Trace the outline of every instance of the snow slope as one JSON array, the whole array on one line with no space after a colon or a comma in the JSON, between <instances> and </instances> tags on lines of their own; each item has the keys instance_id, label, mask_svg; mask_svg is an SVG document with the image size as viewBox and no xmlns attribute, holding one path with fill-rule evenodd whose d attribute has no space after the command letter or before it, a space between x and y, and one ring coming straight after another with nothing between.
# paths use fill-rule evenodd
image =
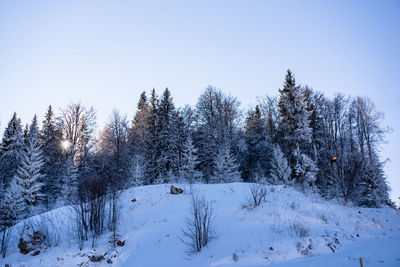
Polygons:
<instances>
[{"instance_id":1,"label":"snow slope","mask_svg":"<svg viewBox=\"0 0 400 267\"><path fill-rule=\"evenodd\" d=\"M7 258L0 260L0 264L9 263L13 266L146 266L211 266L265 266L273 263L279 266L359 266L359 257L363 258L364 266L400 266L400 212L390 208L378 209L354 208L323 200L317 195L305 195L293 189L280 186L269 186L266 201L259 207L252 209L246 207L250 184L242 183L230 184L194 185L193 190L212 202L214 208L216 237L198 254L188 256L185 252L186 248L179 239L188 211L190 200L189 187L182 185L186 193L179 195L169 195L169 185L156 185L131 188L123 192L121 199L121 221L119 229L121 240L126 240L126 245L113 250L108 242L110 234L106 233L97 241L95 250L90 248L90 242L86 243L84 248L81 252L72 237L68 224L73 214L69 206L46 213L60 222L55 224L54 231L60 235L59 245L36 256L20 255L16 245L19 230L14 231ZM88 255L105 255L105 260L100 263L89 262ZM112 264L106 263L107 258ZM134 197L137 201L131 202Z\"/></svg>"}]
</instances>

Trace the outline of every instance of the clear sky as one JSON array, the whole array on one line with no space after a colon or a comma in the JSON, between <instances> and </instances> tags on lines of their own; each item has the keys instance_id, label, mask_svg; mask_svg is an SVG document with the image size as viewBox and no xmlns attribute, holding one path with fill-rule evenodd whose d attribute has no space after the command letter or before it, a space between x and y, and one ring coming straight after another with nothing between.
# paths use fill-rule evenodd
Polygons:
<instances>
[{"instance_id":1,"label":"clear sky","mask_svg":"<svg viewBox=\"0 0 400 267\"><path fill-rule=\"evenodd\" d=\"M400 117L400 90L399 86L400 52L400 0L354 1L294 1L100 1L22 1L2 0L0 4L0 129L4 128L15 110L24 122L30 121L36 112L41 120L48 105L52 104L57 110L71 102L79 101L88 106L93 105L97 110L99 126L103 125L112 109L116 108L133 118L140 92L155 87L160 93L166 86L170 89L177 105L194 104L202 91L210 84L238 97L244 109L255 103L257 96L276 95L283 82L285 72L289 67L293 70L299 83L306 84L331 96L337 91L352 95L366 95L371 97L377 105L386 115L386 123L394 129L387 137L389 143L384 146L383 157L392 159L386 166L389 181L393 189L392 198L397 201L400 196Z\"/></svg>"}]
</instances>

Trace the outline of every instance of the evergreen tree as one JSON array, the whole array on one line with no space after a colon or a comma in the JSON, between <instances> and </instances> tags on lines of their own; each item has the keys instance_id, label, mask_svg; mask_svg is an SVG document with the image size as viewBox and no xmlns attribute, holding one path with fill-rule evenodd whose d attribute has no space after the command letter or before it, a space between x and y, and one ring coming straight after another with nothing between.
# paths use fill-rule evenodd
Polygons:
<instances>
[{"instance_id":1,"label":"evergreen tree","mask_svg":"<svg viewBox=\"0 0 400 267\"><path fill-rule=\"evenodd\" d=\"M130 167L129 172L130 170L131 181L131 185L136 186L141 186L146 184L146 167L145 160L142 156L138 155L134 155L131 160Z\"/></svg>"},{"instance_id":2,"label":"evergreen tree","mask_svg":"<svg viewBox=\"0 0 400 267\"><path fill-rule=\"evenodd\" d=\"M200 171L196 170L196 167L199 163L197 155L197 150L194 146L192 140L190 136L188 136L184 145L183 152L182 160L182 164L180 167L180 176L184 179L189 182L190 185L196 181L200 181L202 177L202 173Z\"/></svg>"},{"instance_id":3,"label":"evergreen tree","mask_svg":"<svg viewBox=\"0 0 400 267\"><path fill-rule=\"evenodd\" d=\"M47 205L51 205L60 196L61 190L61 182L60 178L62 174L62 170L64 162L64 157L61 144L62 144L62 134L60 125L58 125L53 110L51 106L49 106L44 118L42 126L42 130L40 132L39 140L41 145L44 165L43 163L42 173L45 174L43 191L47 197L46 199Z\"/></svg>"},{"instance_id":4,"label":"evergreen tree","mask_svg":"<svg viewBox=\"0 0 400 267\"><path fill-rule=\"evenodd\" d=\"M237 182L241 181L241 175L238 170L239 166L236 162L235 158L231 153L228 145L224 145L222 149L220 149L215 160L215 173L211 181L214 183L222 183Z\"/></svg>"},{"instance_id":5,"label":"evergreen tree","mask_svg":"<svg viewBox=\"0 0 400 267\"><path fill-rule=\"evenodd\" d=\"M44 175L40 172L43 165L43 159L40 146L38 139L38 133L37 120L35 116L30 127L27 139L27 144L23 156L22 160L17 170L15 177L16 183L21 191L21 195L23 202L26 206L26 209L24 211L23 216L29 216L33 212L37 212L38 207L41 202L44 196L42 192L43 183L42 182Z\"/></svg>"},{"instance_id":6,"label":"evergreen tree","mask_svg":"<svg viewBox=\"0 0 400 267\"><path fill-rule=\"evenodd\" d=\"M250 111L246 120L245 130L246 150L245 160L243 165L243 176L245 181L253 181L256 177L265 176L266 164L267 149L267 145L265 125L265 121L262 115L258 105L254 109Z\"/></svg>"},{"instance_id":7,"label":"evergreen tree","mask_svg":"<svg viewBox=\"0 0 400 267\"><path fill-rule=\"evenodd\" d=\"M147 97L145 92L142 92L137 106L137 110L129 134L129 140L132 147L132 153L138 155L145 156L147 151L146 150L147 143L149 142L149 132L151 125L151 108L148 102Z\"/></svg>"},{"instance_id":8,"label":"evergreen tree","mask_svg":"<svg viewBox=\"0 0 400 267\"><path fill-rule=\"evenodd\" d=\"M19 164L20 164L23 154L23 150L25 146L23 139L23 136L20 119L18 118L16 113L14 113L13 116L5 130L4 133L1 146L1 152L0 159L1 157L0 166L1 171L0 176L2 177L4 186L6 188L9 186L11 181L16 173Z\"/></svg>"},{"instance_id":9,"label":"evergreen tree","mask_svg":"<svg viewBox=\"0 0 400 267\"><path fill-rule=\"evenodd\" d=\"M21 197L20 192L15 185L15 181L13 181L7 189L0 197L0 234L1 234L0 238L1 242L0 247L0 253L4 259L7 252L8 244L11 234L12 229L11 227L15 225L18 221L19 217L18 217L21 212L22 206L20 202Z\"/></svg>"},{"instance_id":10,"label":"evergreen tree","mask_svg":"<svg viewBox=\"0 0 400 267\"><path fill-rule=\"evenodd\" d=\"M309 145L311 141L311 134L312 132L310 126L310 113L307 109L307 103L300 86L296 85L295 79L290 70L287 71L287 72L283 89L279 90L280 96L278 104L281 122L279 126L284 150L288 154L292 154L297 147L299 147L303 150L307 148L309 149ZM294 160L292 155L290 161L293 165Z\"/></svg>"},{"instance_id":11,"label":"evergreen tree","mask_svg":"<svg viewBox=\"0 0 400 267\"><path fill-rule=\"evenodd\" d=\"M316 179L316 175L318 171L318 169L316 166L314 161L309 157L305 154L301 154L298 149L294 154L297 160L297 162L294 169L296 177L296 182L297 184L302 186L304 188L302 189L310 188L314 187L314 184Z\"/></svg>"},{"instance_id":12,"label":"evergreen tree","mask_svg":"<svg viewBox=\"0 0 400 267\"><path fill-rule=\"evenodd\" d=\"M295 79L290 70L287 71L283 89L279 90L280 96L278 104L280 116L280 123L279 128L281 136L280 144L284 153L288 159L289 165L292 169L292 177L295 181L300 183L304 186L307 184L314 184L317 175L313 172L318 170L317 169L314 162L310 157L313 153L311 146L312 129L310 127L310 112L307 108L308 103L303 90L296 84ZM306 184L305 180L310 180Z\"/></svg>"},{"instance_id":13,"label":"evergreen tree","mask_svg":"<svg viewBox=\"0 0 400 267\"><path fill-rule=\"evenodd\" d=\"M291 185L294 183L291 179L291 170L285 157L278 144L276 145L275 145L273 150L271 164L270 173L270 177L269 182L272 184L282 184Z\"/></svg>"},{"instance_id":14,"label":"evergreen tree","mask_svg":"<svg viewBox=\"0 0 400 267\"><path fill-rule=\"evenodd\" d=\"M176 133L177 123L177 113L174 106L169 90L166 88L160 101L157 112L158 123L157 126L158 137L159 139L157 143L159 145L158 149L160 154L157 160L157 165L159 169L159 175L161 179L168 174L174 176L178 170L178 162L177 139Z\"/></svg>"},{"instance_id":15,"label":"evergreen tree","mask_svg":"<svg viewBox=\"0 0 400 267\"><path fill-rule=\"evenodd\" d=\"M158 159L161 153L160 154L159 144L160 140L158 130L158 98L156 94L154 87L151 93L150 104L150 110L149 121L150 119L148 137L146 146L147 148L146 161L147 159L146 170L147 174L149 178L146 184L150 184L154 182L159 176L160 172L158 166Z\"/></svg>"}]
</instances>

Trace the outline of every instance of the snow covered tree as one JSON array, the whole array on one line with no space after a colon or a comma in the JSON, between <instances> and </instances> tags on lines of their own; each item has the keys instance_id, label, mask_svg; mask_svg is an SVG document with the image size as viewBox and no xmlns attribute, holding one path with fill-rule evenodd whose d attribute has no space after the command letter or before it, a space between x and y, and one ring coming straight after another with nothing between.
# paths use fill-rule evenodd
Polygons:
<instances>
[{"instance_id":1,"label":"snow covered tree","mask_svg":"<svg viewBox=\"0 0 400 267\"><path fill-rule=\"evenodd\" d=\"M43 183L42 182L44 176L41 172L43 164L43 158L38 138L39 133L38 129L36 116L35 116L29 129L27 140L27 144L20 164L14 177L21 192L21 196L26 208L23 215L28 216L37 211L39 205L43 200L44 196L42 192Z\"/></svg>"},{"instance_id":2,"label":"snow covered tree","mask_svg":"<svg viewBox=\"0 0 400 267\"><path fill-rule=\"evenodd\" d=\"M302 90L299 85L296 85L295 79L290 70L287 71L287 72L283 89L279 90L280 96L278 104L280 116L280 121L279 130L281 137L281 148L288 157L289 165L293 168L296 164L296 160L294 152L298 147L302 153L310 153L310 149L312 129L310 127L310 113L307 109L307 103Z\"/></svg>"},{"instance_id":3,"label":"snow covered tree","mask_svg":"<svg viewBox=\"0 0 400 267\"><path fill-rule=\"evenodd\" d=\"M190 185L196 181L197 181L201 180L202 176L202 175L201 171L196 170L196 167L199 163L197 155L197 150L194 146L194 145L190 136L188 136L184 145L183 151L182 164L180 167L180 176L184 179L189 182Z\"/></svg>"},{"instance_id":4,"label":"snow covered tree","mask_svg":"<svg viewBox=\"0 0 400 267\"><path fill-rule=\"evenodd\" d=\"M175 109L170 92L166 87L162 96L158 107L157 114L157 129L159 140L158 142L160 155L156 162L160 172L159 177L162 179L163 176L167 176L168 173L174 175L178 170L178 162L177 139L176 132L178 115Z\"/></svg>"},{"instance_id":5,"label":"snow covered tree","mask_svg":"<svg viewBox=\"0 0 400 267\"><path fill-rule=\"evenodd\" d=\"M254 109L249 111L246 121L245 130L246 152L244 158L244 163L242 167L243 171L243 177L245 181L254 181L258 177L264 177L265 175L266 166L267 148L266 131L265 126L266 124L258 104Z\"/></svg>"},{"instance_id":6,"label":"snow covered tree","mask_svg":"<svg viewBox=\"0 0 400 267\"><path fill-rule=\"evenodd\" d=\"M238 138L238 125L241 114L239 110L239 103L235 97L224 95L221 91L216 89L215 87L209 86L200 96L196 105L196 117L197 119L196 128L193 134L193 141L198 149L199 163L199 167L202 171L206 182L213 176L215 164L214 160L216 159L219 149L227 143L230 149L234 149Z\"/></svg>"},{"instance_id":7,"label":"snow covered tree","mask_svg":"<svg viewBox=\"0 0 400 267\"><path fill-rule=\"evenodd\" d=\"M103 156L103 164L109 165L107 167L110 171L108 174L108 178L111 186L117 190L125 188L127 184L129 175L129 148L128 137L129 133L126 115L122 115L115 109L110 115L106 125L101 135L99 145L100 152Z\"/></svg>"},{"instance_id":8,"label":"snow covered tree","mask_svg":"<svg viewBox=\"0 0 400 267\"><path fill-rule=\"evenodd\" d=\"M146 172L149 177L145 184L151 184L159 177L158 158L160 156L159 143L160 140L158 130L158 98L156 94L155 89L153 88L149 102L150 106L149 123L149 129L148 133L149 137L146 140L146 146L147 150L146 157L147 162L146 167Z\"/></svg>"},{"instance_id":9,"label":"snow covered tree","mask_svg":"<svg viewBox=\"0 0 400 267\"><path fill-rule=\"evenodd\" d=\"M137 155L146 156L148 139L150 138L149 132L151 125L151 108L148 101L145 91L141 93L139 101L137 105L137 110L133 121L132 126L129 131L129 141L132 147L132 153Z\"/></svg>"},{"instance_id":10,"label":"snow covered tree","mask_svg":"<svg viewBox=\"0 0 400 267\"><path fill-rule=\"evenodd\" d=\"M11 235L12 227L18 222L19 216L22 208L21 197L19 189L15 184L14 180L4 193L3 195L0 195L0 232L1 236L0 238L1 242L0 247L0 253L4 259L5 258L7 251L9 240Z\"/></svg>"},{"instance_id":11,"label":"snow covered tree","mask_svg":"<svg viewBox=\"0 0 400 267\"><path fill-rule=\"evenodd\" d=\"M231 153L228 145L224 145L222 149L220 149L215 160L215 173L210 182L217 183L222 183L237 182L241 181L241 175L238 170L239 166L236 162L235 158Z\"/></svg>"},{"instance_id":12,"label":"snow covered tree","mask_svg":"<svg viewBox=\"0 0 400 267\"><path fill-rule=\"evenodd\" d=\"M51 106L49 106L44 118L39 138L42 150L44 164L43 165L42 171L45 176L44 182L44 186L43 190L47 197L47 205L51 205L60 196L61 190L61 182L60 178L62 174L62 169L64 162L64 157L62 149L62 135L61 131L60 126L57 122L53 110Z\"/></svg>"},{"instance_id":13,"label":"snow covered tree","mask_svg":"<svg viewBox=\"0 0 400 267\"><path fill-rule=\"evenodd\" d=\"M316 166L314 161L309 157L305 154L300 153L298 149L294 154L297 162L294 168L295 175L297 184L302 186L303 190L306 189L314 187L314 184L316 179L316 175L318 171L318 169Z\"/></svg>"},{"instance_id":14,"label":"snow covered tree","mask_svg":"<svg viewBox=\"0 0 400 267\"><path fill-rule=\"evenodd\" d=\"M0 165L0 176L2 179L5 188L7 188L16 173L18 166L21 161L25 145L23 139L23 134L20 119L18 118L16 113L14 113L12 118L9 122L4 132L4 133L1 145L0 158L1 158Z\"/></svg>"},{"instance_id":15,"label":"snow covered tree","mask_svg":"<svg viewBox=\"0 0 400 267\"><path fill-rule=\"evenodd\" d=\"M78 171L77 167L75 167L73 159L71 154L67 160L64 167L64 172L62 176L62 180L63 184L62 186L62 190L61 190L65 205L66 204L75 204L78 198Z\"/></svg>"},{"instance_id":16,"label":"snow covered tree","mask_svg":"<svg viewBox=\"0 0 400 267\"><path fill-rule=\"evenodd\" d=\"M272 184L282 184L291 185L294 183L291 179L291 175L292 171L288 164L288 163L285 157L278 144L276 144L273 150L270 168L269 182Z\"/></svg>"},{"instance_id":17,"label":"snow covered tree","mask_svg":"<svg viewBox=\"0 0 400 267\"><path fill-rule=\"evenodd\" d=\"M129 170L131 178L130 180L130 184L134 186L141 186L146 184L146 166L144 157L143 157L139 155L134 155L131 159L130 163L130 167Z\"/></svg>"},{"instance_id":18,"label":"snow covered tree","mask_svg":"<svg viewBox=\"0 0 400 267\"><path fill-rule=\"evenodd\" d=\"M79 175L82 177L89 168L89 160L90 154L89 152L92 146L93 134L96 123L96 114L93 108L88 109L80 103L72 103L62 110L62 129L64 141L68 141L69 145L67 156L72 154L74 161L74 163L77 167L79 171Z\"/></svg>"}]
</instances>

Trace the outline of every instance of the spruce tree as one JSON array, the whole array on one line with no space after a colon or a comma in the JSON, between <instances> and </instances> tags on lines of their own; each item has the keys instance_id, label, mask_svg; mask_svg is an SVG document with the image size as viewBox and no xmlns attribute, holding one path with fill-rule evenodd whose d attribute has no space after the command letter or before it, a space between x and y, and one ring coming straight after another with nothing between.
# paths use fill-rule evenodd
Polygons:
<instances>
[{"instance_id":1,"label":"spruce tree","mask_svg":"<svg viewBox=\"0 0 400 267\"><path fill-rule=\"evenodd\" d=\"M25 149L21 162L14 177L16 183L20 190L23 202L26 206L23 216L28 216L35 212L39 212L39 207L43 200L44 196L42 192L43 183L42 182L44 176L41 172L43 164L43 158L38 138L38 133L37 120L35 116L30 126Z\"/></svg>"},{"instance_id":2,"label":"spruce tree","mask_svg":"<svg viewBox=\"0 0 400 267\"><path fill-rule=\"evenodd\" d=\"M182 164L180 167L180 176L190 184L190 185L197 181L201 181L202 175L201 171L196 170L196 168L198 164L199 163L197 154L197 150L194 146L194 145L190 136L188 136L184 145L183 150L182 160Z\"/></svg>"},{"instance_id":3,"label":"spruce tree","mask_svg":"<svg viewBox=\"0 0 400 267\"><path fill-rule=\"evenodd\" d=\"M157 165L159 169L159 175L161 179L168 174L168 176L172 176L176 174L178 170L178 162L177 139L176 132L178 115L175 109L171 95L167 87L162 96L158 107L157 114L158 122L157 127L158 137L159 139L157 143L160 154L157 160Z\"/></svg>"},{"instance_id":4,"label":"spruce tree","mask_svg":"<svg viewBox=\"0 0 400 267\"><path fill-rule=\"evenodd\" d=\"M236 162L235 157L231 153L228 145L224 145L219 151L215 160L215 171L214 175L211 180L212 183L222 183L237 182L241 181L241 175L238 170L239 166Z\"/></svg>"},{"instance_id":5,"label":"spruce tree","mask_svg":"<svg viewBox=\"0 0 400 267\"><path fill-rule=\"evenodd\" d=\"M243 176L245 181L254 181L257 177L261 177L265 176L266 165L267 150L266 130L265 127L266 123L261 113L259 106L257 105L254 110L250 110L247 117L245 127L245 132L246 152L244 164L243 168Z\"/></svg>"},{"instance_id":6,"label":"spruce tree","mask_svg":"<svg viewBox=\"0 0 400 267\"><path fill-rule=\"evenodd\" d=\"M49 106L44 118L42 125L39 138L43 154L43 174L45 174L44 185L43 190L47 197L46 199L47 205L51 205L60 196L61 190L61 181L62 169L64 162L64 157L62 147L62 135L60 127L57 123L55 115L51 106Z\"/></svg>"},{"instance_id":7,"label":"spruce tree","mask_svg":"<svg viewBox=\"0 0 400 267\"><path fill-rule=\"evenodd\" d=\"M0 159L1 157L0 166L0 176L3 180L4 188L7 188L16 173L18 166L21 161L25 145L23 139L23 134L20 119L18 118L16 113L14 113L12 118L9 122L4 132L1 147L1 152Z\"/></svg>"},{"instance_id":8,"label":"spruce tree","mask_svg":"<svg viewBox=\"0 0 400 267\"><path fill-rule=\"evenodd\" d=\"M291 185L294 183L291 179L291 174L292 172L285 157L278 144L276 144L273 150L270 168L269 182L272 184L282 184Z\"/></svg>"},{"instance_id":9,"label":"spruce tree","mask_svg":"<svg viewBox=\"0 0 400 267\"><path fill-rule=\"evenodd\" d=\"M159 143L160 141L158 130L158 98L156 94L155 90L153 87L150 100L149 131L148 133L149 137L146 141L146 146L147 150L146 157L147 162L146 166L146 170L148 177L148 181L146 181L146 184L150 184L154 182L159 176L160 171L158 167L157 161L160 155Z\"/></svg>"},{"instance_id":10,"label":"spruce tree","mask_svg":"<svg viewBox=\"0 0 400 267\"><path fill-rule=\"evenodd\" d=\"M18 221L20 219L19 216L21 213L23 203L21 203L21 197L19 189L15 184L14 180L7 189L0 197L0 235L1 233L0 240L1 242L0 247L0 253L2 256L2 258L5 258L7 251L8 245L11 235L12 228Z\"/></svg>"}]
</instances>

